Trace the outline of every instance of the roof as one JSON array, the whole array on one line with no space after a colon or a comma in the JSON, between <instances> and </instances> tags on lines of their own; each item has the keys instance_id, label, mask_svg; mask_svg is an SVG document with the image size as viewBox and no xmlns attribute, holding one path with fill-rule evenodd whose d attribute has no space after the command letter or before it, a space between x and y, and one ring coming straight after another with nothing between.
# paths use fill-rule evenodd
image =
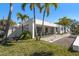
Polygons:
<instances>
[{"instance_id":1,"label":"roof","mask_svg":"<svg viewBox=\"0 0 79 59\"><path fill-rule=\"evenodd\" d=\"M45 21L44 20L44 25L47 26L55 27L59 27L59 25L52 22L53 23ZM37 25L42 25L42 20L38 19L36 19L35 22ZM32 23L33 21L32 17L31 19L30 19L26 22L24 23L27 24L28 23Z\"/></svg>"},{"instance_id":2,"label":"roof","mask_svg":"<svg viewBox=\"0 0 79 59\"><path fill-rule=\"evenodd\" d=\"M52 23L45 21L44 22L45 27L46 26L57 27L58 27L58 25L53 23L52 21ZM36 19L36 22L35 23L39 25L42 25L42 20Z\"/></svg>"}]
</instances>

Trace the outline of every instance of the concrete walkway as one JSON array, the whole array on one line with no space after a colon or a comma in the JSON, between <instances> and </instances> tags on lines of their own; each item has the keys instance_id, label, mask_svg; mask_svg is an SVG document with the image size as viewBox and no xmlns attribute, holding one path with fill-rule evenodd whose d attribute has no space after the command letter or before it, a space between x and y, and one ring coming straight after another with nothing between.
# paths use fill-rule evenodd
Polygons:
<instances>
[{"instance_id":1,"label":"concrete walkway","mask_svg":"<svg viewBox=\"0 0 79 59\"><path fill-rule=\"evenodd\" d=\"M47 37L41 38L41 40L47 41L52 43L53 42L54 42L65 37L67 37L71 35L68 33L65 34L61 35L56 34L58 35L55 34Z\"/></svg>"}]
</instances>

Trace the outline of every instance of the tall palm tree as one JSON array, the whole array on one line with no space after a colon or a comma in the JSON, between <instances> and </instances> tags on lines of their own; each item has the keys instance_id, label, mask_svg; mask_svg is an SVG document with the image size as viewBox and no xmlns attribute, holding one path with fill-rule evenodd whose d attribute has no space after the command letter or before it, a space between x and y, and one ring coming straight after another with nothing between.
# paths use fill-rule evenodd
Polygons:
<instances>
[{"instance_id":1,"label":"tall palm tree","mask_svg":"<svg viewBox=\"0 0 79 59\"><path fill-rule=\"evenodd\" d=\"M5 29L5 34L3 39L5 40L3 40L5 44L6 42L7 44L7 40L8 32L10 24L11 17L12 11L12 7L13 9L12 3L10 3L10 8L8 16L8 18Z\"/></svg>"},{"instance_id":2,"label":"tall palm tree","mask_svg":"<svg viewBox=\"0 0 79 59\"><path fill-rule=\"evenodd\" d=\"M28 18L30 17L24 14L23 16L21 13L18 13L17 15L17 19L20 19L22 22L22 33L23 31L23 21L27 19Z\"/></svg>"},{"instance_id":3,"label":"tall palm tree","mask_svg":"<svg viewBox=\"0 0 79 59\"><path fill-rule=\"evenodd\" d=\"M35 10L35 5L39 8L40 8L40 3L36 3L36 5L35 3L31 3L30 6L30 10L34 10L33 11L34 16L33 14L34 18L34 26L36 21L35 19L36 19L35 15L36 17L35 13L36 15ZM25 8L27 4L25 3L23 3L22 6L22 10L25 10ZM35 35L36 37L37 35L37 33L36 26L34 27ZM36 38L36 40L37 40L37 39Z\"/></svg>"},{"instance_id":4,"label":"tall palm tree","mask_svg":"<svg viewBox=\"0 0 79 59\"><path fill-rule=\"evenodd\" d=\"M41 35L41 37L43 33L44 35L43 31L44 25L45 16L46 12L48 17L49 16L50 8L50 6L54 6L56 10L58 6L58 4L56 3L45 3L45 5L44 3L40 9L40 11L41 13L44 8L43 16L42 27L41 26L42 30Z\"/></svg>"}]
</instances>

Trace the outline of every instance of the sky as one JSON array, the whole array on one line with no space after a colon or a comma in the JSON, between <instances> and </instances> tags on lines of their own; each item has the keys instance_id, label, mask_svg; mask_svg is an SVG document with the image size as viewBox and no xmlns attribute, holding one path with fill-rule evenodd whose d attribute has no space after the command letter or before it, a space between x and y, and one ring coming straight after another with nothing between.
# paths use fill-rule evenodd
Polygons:
<instances>
[{"instance_id":1,"label":"sky","mask_svg":"<svg viewBox=\"0 0 79 59\"><path fill-rule=\"evenodd\" d=\"M74 19L78 21L79 21L79 3L59 3L58 6L59 7L55 10L54 6L50 6L50 13L48 17L46 16L45 15L45 20L49 22L53 22L53 23L58 21L58 19L63 17L66 16L69 18ZM33 11L30 10L29 5L30 4L27 5L25 11L22 10L21 7L22 4L20 3L13 3L13 9L11 19L18 23L19 22L21 21L17 20L17 16L16 16L18 12L23 13L21 14L25 14L29 16L31 17L29 18L33 18ZM0 3L0 19L2 19L4 18L2 17L7 18L9 11L9 7L10 7L8 3ZM42 20L43 18L43 11L41 14L38 8L36 6L36 19L38 19Z\"/></svg>"}]
</instances>

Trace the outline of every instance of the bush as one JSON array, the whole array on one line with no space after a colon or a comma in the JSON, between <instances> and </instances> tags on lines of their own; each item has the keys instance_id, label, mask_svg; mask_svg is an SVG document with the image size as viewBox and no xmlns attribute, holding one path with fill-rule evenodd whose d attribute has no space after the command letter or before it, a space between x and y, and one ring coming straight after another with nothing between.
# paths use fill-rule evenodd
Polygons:
<instances>
[{"instance_id":1,"label":"bush","mask_svg":"<svg viewBox=\"0 0 79 59\"><path fill-rule=\"evenodd\" d=\"M27 31L23 31L23 33L22 33L24 36L23 40L24 39L31 39L32 37L32 36L31 32Z\"/></svg>"},{"instance_id":2,"label":"bush","mask_svg":"<svg viewBox=\"0 0 79 59\"><path fill-rule=\"evenodd\" d=\"M5 33L4 31L0 31L0 38L4 38L2 37L6 34Z\"/></svg>"},{"instance_id":3,"label":"bush","mask_svg":"<svg viewBox=\"0 0 79 59\"><path fill-rule=\"evenodd\" d=\"M4 35L0 35L0 38L3 38Z\"/></svg>"},{"instance_id":4,"label":"bush","mask_svg":"<svg viewBox=\"0 0 79 59\"><path fill-rule=\"evenodd\" d=\"M76 28L73 30L72 29L72 34L77 35L79 35L79 28L78 27Z\"/></svg>"}]
</instances>

